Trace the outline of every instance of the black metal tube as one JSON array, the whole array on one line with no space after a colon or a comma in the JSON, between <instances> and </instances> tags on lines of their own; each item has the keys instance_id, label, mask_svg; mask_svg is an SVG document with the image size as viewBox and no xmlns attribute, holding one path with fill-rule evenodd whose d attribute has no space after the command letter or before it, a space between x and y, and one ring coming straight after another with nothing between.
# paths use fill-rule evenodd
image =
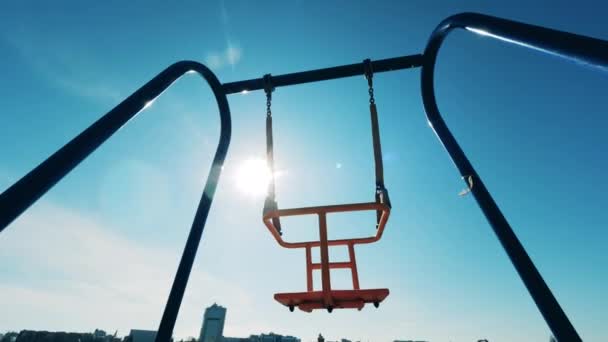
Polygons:
<instances>
[{"instance_id":1,"label":"black metal tube","mask_svg":"<svg viewBox=\"0 0 608 342\"><path fill-rule=\"evenodd\" d=\"M230 111L226 95L223 91L221 84L212 72L201 64L196 65L205 69L203 74L197 69L191 69L202 74L209 84L216 98L220 113L220 120L221 128L219 141L201 198L191 228L174 280L163 314L155 341L160 342L170 342L174 327L197 251L203 232L222 169L229 145L231 136L231 122Z\"/></svg>"},{"instance_id":2,"label":"black metal tube","mask_svg":"<svg viewBox=\"0 0 608 342\"><path fill-rule=\"evenodd\" d=\"M282 75L272 76L272 84L275 88L285 86L328 80L355 76L364 74L365 70L363 62L353 64L286 74ZM384 72L411 68L420 67L422 64L422 54L411 55L379 60L371 62L374 73ZM225 94L230 94L239 93L245 91L251 91L264 89L264 79L261 78L246 80L222 84Z\"/></svg>"},{"instance_id":3,"label":"black metal tube","mask_svg":"<svg viewBox=\"0 0 608 342\"><path fill-rule=\"evenodd\" d=\"M601 40L522 23L474 13L463 13L448 18L439 25L432 34L425 50L421 76L421 86L423 102L428 120L437 135L465 180L472 179L471 192L494 231L553 334L558 341L581 341L580 337L555 298L477 173L467 158L442 118L437 105L434 90L434 69L439 48L447 35L453 28L463 28L473 32L505 41L600 67L606 67L608 63L608 42Z\"/></svg>"},{"instance_id":4,"label":"black metal tube","mask_svg":"<svg viewBox=\"0 0 608 342\"><path fill-rule=\"evenodd\" d=\"M220 112L221 131L218 145L204 189L183 253L160 324L156 339L157 342L166 342L170 341L175 322L202 234L219 178L224 160L228 150L231 134L231 117L227 99L220 82L210 70L200 63L189 61L181 61L170 66L69 142L0 195L0 232L102 144L181 76L190 71L200 74L209 84L215 96Z\"/></svg>"}]
</instances>

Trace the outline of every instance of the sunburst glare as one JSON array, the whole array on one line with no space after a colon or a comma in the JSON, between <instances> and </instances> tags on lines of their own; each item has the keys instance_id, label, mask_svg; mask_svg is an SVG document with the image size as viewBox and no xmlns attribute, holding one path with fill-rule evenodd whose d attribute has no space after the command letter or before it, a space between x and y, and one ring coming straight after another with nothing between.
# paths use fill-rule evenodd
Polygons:
<instances>
[{"instance_id":1,"label":"sunburst glare","mask_svg":"<svg viewBox=\"0 0 608 342\"><path fill-rule=\"evenodd\" d=\"M258 197L266 194L272 175L271 171L268 167L265 160L258 158L250 158L243 161L238 168L235 177L236 186L239 191L247 195Z\"/></svg>"}]
</instances>

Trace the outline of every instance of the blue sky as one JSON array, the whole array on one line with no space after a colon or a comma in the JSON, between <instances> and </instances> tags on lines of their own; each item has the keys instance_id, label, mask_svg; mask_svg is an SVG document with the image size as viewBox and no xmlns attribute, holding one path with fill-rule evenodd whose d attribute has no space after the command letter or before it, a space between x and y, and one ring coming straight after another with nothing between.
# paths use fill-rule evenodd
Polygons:
<instances>
[{"instance_id":1,"label":"blue sky","mask_svg":"<svg viewBox=\"0 0 608 342\"><path fill-rule=\"evenodd\" d=\"M391 294L379 310L291 313L272 299L273 293L305 290L304 251L280 249L261 223L262 198L243 194L236 185L239 166L247 159L264 157L264 95L260 92L229 96L233 117L233 141L175 330L176 337L197 336L204 307L216 302L228 307L225 335L236 336L272 331L311 340L320 332L332 340L342 337L365 341L420 339L435 341L536 341L549 339L548 329L472 197L456 195L465 185L426 121L419 92L419 69L376 75L375 84L385 156L385 176L394 208L382 241L357 248L361 287L390 287ZM427 2L201 1L172 5L165 2L135 1L75 2L7 2L0 5L0 71L2 75L0 154L0 190L7 187L157 73L176 60L191 59L208 64L223 82L421 52L433 28L445 17L462 11L476 11L608 40L604 5L593 1L512 2ZM198 78L187 75L90 157L0 235L0 305L0 331L26 329L88 331L99 328L126 334L130 328L156 329L219 134L219 122L211 92ZM607 253L608 230L606 166L606 73L465 32L450 35L438 58L436 83L439 105L448 123L585 342L608 339ZM278 89L274 96L275 134L279 205L286 207L370 201L373 197L373 167L365 79L357 77ZM373 233L373 214L330 216L330 237ZM317 228L313 218L285 220L286 239L313 237ZM349 286L349 273L334 272L332 280L339 287ZM338 259L347 254L337 250L330 255Z\"/></svg>"}]
</instances>

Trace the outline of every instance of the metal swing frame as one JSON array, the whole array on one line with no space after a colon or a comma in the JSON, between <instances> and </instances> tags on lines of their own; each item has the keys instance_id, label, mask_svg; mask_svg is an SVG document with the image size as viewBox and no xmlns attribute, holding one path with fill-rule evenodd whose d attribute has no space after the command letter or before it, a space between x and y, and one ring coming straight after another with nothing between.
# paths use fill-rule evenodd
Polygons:
<instances>
[{"instance_id":1,"label":"metal swing frame","mask_svg":"<svg viewBox=\"0 0 608 342\"><path fill-rule=\"evenodd\" d=\"M419 54L370 62L376 73L417 67L421 67L421 91L428 120L465 181L472 180L474 185L470 190L557 341L581 341L580 337L548 287L487 189L446 125L438 109L434 93L434 67L439 48L449 32L458 28L507 42L603 68L608 68L608 41L475 13L463 13L448 18L441 22L433 32L423 55ZM264 80L260 78L221 84L213 73L202 64L190 61L183 61L172 65L142 87L7 189L0 196L0 233L4 229L110 137L178 78L190 70L198 73L207 81L216 98L221 120L220 138L213 161L173 283L161 320L156 338L156 342L169 342L171 338L175 322L206 221L230 141L231 123L227 94L264 89ZM361 75L361 63L283 75L273 77L273 85L277 87Z\"/></svg>"}]
</instances>

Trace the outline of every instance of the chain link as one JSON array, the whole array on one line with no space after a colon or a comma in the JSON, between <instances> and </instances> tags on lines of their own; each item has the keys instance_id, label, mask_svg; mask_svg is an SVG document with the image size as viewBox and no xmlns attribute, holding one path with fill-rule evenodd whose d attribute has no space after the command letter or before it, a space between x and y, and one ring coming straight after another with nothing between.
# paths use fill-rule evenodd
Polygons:
<instances>
[{"instance_id":1,"label":"chain link","mask_svg":"<svg viewBox=\"0 0 608 342\"><path fill-rule=\"evenodd\" d=\"M272 116L271 108L271 104L272 96L271 92L267 92L266 95L267 100L266 102L267 112L267 116L270 117Z\"/></svg>"},{"instance_id":2,"label":"chain link","mask_svg":"<svg viewBox=\"0 0 608 342\"><path fill-rule=\"evenodd\" d=\"M263 76L264 82L264 88L266 95L266 99L267 99L266 103L267 111L267 117L271 117L272 115L271 109L272 93L274 89L272 85L272 78L271 74L267 74Z\"/></svg>"},{"instance_id":3,"label":"chain link","mask_svg":"<svg viewBox=\"0 0 608 342\"><path fill-rule=\"evenodd\" d=\"M367 77L369 88L368 92L370 97L369 102L371 104L375 104L374 92L372 76L371 75L367 76Z\"/></svg>"},{"instance_id":4,"label":"chain link","mask_svg":"<svg viewBox=\"0 0 608 342\"><path fill-rule=\"evenodd\" d=\"M370 105L376 104L375 103L373 84L373 73L371 61L370 59L363 60L365 72L365 76L368 82L369 89L368 91L370 99L369 100Z\"/></svg>"}]
</instances>

